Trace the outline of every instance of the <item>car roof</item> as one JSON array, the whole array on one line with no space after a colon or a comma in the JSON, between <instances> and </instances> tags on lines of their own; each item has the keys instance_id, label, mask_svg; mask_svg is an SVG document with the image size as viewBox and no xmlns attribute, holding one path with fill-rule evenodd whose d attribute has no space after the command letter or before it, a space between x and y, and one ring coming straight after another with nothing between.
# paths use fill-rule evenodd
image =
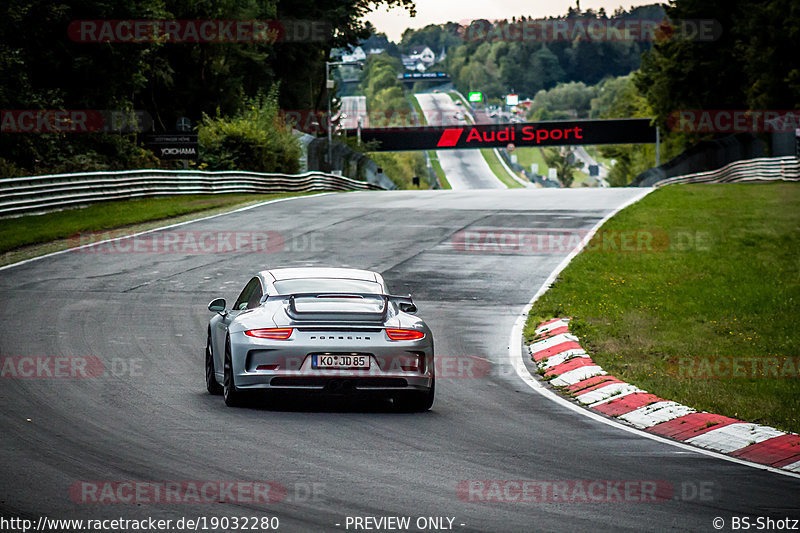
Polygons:
<instances>
[{"instance_id":1,"label":"car roof","mask_svg":"<svg viewBox=\"0 0 800 533\"><path fill-rule=\"evenodd\" d=\"M327 267L296 267L294 268L282 268L266 270L259 273L267 280L271 279L275 281L294 279L323 278L346 279L369 281L383 283L382 277L378 274L374 272L360 269Z\"/></svg>"}]
</instances>

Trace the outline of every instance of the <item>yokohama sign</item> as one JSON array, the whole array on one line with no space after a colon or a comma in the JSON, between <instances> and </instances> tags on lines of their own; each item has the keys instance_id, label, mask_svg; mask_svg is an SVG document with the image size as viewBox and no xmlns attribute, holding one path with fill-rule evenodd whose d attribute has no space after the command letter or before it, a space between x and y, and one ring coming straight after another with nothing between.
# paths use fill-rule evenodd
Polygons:
<instances>
[{"instance_id":1,"label":"yokohama sign","mask_svg":"<svg viewBox=\"0 0 800 533\"><path fill-rule=\"evenodd\" d=\"M615 144L643 144L656 142L656 129L648 118L639 119L584 120L505 124L484 124L476 125L402 128L381 128L361 129L362 142L378 141L377 151L484 148L504 147L511 143L517 146L549 146ZM348 135L356 132L348 130Z\"/></svg>"}]
</instances>

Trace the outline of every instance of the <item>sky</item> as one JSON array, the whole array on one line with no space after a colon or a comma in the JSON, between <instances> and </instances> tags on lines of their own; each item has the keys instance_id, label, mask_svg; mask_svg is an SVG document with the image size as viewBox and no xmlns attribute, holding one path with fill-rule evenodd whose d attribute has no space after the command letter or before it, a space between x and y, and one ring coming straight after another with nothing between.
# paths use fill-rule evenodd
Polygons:
<instances>
[{"instance_id":1,"label":"sky","mask_svg":"<svg viewBox=\"0 0 800 533\"><path fill-rule=\"evenodd\" d=\"M390 40L399 43L403 31L407 28L421 28L429 24L438 24L450 21L461 22L477 19L510 19L514 16L532 16L536 18L554 16L565 16L569 7L575 7L575 0L415 0L417 15L413 18L409 16L407 11L401 8L395 8L389 11L383 6L364 17L376 27L378 32L386 33ZM581 10L591 9L598 10L603 6L609 14L622 5L627 9L636 6L659 3L659 0L580 0Z\"/></svg>"}]
</instances>

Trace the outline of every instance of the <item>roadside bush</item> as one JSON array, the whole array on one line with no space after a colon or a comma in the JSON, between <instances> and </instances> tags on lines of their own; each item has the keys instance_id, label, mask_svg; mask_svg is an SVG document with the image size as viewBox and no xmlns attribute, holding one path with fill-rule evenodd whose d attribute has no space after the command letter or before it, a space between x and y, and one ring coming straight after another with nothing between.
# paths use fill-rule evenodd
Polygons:
<instances>
[{"instance_id":1,"label":"roadside bush","mask_svg":"<svg viewBox=\"0 0 800 533\"><path fill-rule=\"evenodd\" d=\"M425 189L430 187L427 176L427 169L424 153L418 151L416 152L374 152L368 155L382 168L384 174L385 174L402 189L417 189L412 184L412 178L415 176L420 177L420 188Z\"/></svg>"},{"instance_id":2,"label":"roadside bush","mask_svg":"<svg viewBox=\"0 0 800 533\"><path fill-rule=\"evenodd\" d=\"M549 90L540 90L535 96L528 112L528 117L534 120L548 120L568 118L583 118L588 117L591 107L592 100L596 95L598 89L594 86L587 86L582 82L571 82L569 83L562 83Z\"/></svg>"},{"instance_id":3,"label":"roadside bush","mask_svg":"<svg viewBox=\"0 0 800 533\"><path fill-rule=\"evenodd\" d=\"M26 175L27 173L25 170L18 166L12 161L10 161L4 158L0 157L0 178L4 178L19 177Z\"/></svg>"},{"instance_id":4,"label":"roadside bush","mask_svg":"<svg viewBox=\"0 0 800 533\"><path fill-rule=\"evenodd\" d=\"M299 161L302 151L290 128L279 117L277 91L274 87L266 96L262 95L249 101L237 115L231 118L220 116L212 118L204 114L198 130L201 160L209 170L241 170L261 172L290 173L297 173L299 169Z\"/></svg>"}]
</instances>

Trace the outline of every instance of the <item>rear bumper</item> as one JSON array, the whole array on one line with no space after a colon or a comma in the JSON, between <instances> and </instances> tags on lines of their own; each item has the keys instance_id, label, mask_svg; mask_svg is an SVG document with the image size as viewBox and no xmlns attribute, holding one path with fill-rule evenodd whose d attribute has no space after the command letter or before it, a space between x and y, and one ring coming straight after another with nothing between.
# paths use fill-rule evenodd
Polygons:
<instances>
[{"instance_id":1,"label":"rear bumper","mask_svg":"<svg viewBox=\"0 0 800 533\"><path fill-rule=\"evenodd\" d=\"M254 339L241 333L231 335L232 361L236 387L245 390L261 390L268 389L290 391L325 392L341 394L350 393L388 393L406 391L426 392L431 389L435 372L434 367L433 342L429 335L418 341L387 341L382 332L365 338L355 335L342 334L340 338L327 338L325 344L301 337L290 341L281 341ZM370 369L323 369L313 368L311 355L321 353L355 353L369 355ZM418 368L410 371L406 366L411 361L418 361Z\"/></svg>"},{"instance_id":2,"label":"rear bumper","mask_svg":"<svg viewBox=\"0 0 800 533\"><path fill-rule=\"evenodd\" d=\"M350 376L346 375L328 376L286 375L274 376L256 376L245 374L236 377L236 387L245 390L265 390L328 393L332 394L379 393L388 393L408 391L426 392L430 390L432 382L432 378L428 376L391 377L387 376L378 377Z\"/></svg>"}]
</instances>

